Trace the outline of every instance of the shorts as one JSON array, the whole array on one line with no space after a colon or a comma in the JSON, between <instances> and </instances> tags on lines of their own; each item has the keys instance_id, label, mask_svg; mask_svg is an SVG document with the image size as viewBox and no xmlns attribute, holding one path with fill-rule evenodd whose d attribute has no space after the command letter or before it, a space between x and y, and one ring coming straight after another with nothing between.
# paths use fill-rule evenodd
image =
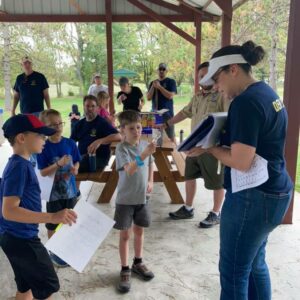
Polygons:
<instances>
[{"instance_id":1,"label":"shorts","mask_svg":"<svg viewBox=\"0 0 300 300\"><path fill-rule=\"evenodd\" d=\"M77 202L77 198L75 196L74 198L68 199L62 199L54 201L47 202L46 204L46 208L48 213L53 213L57 212L66 208L71 209L73 209L75 206ZM46 225L45 225L48 230L50 230L54 231L58 225L59 224L46 223Z\"/></svg>"},{"instance_id":2,"label":"shorts","mask_svg":"<svg viewBox=\"0 0 300 300\"><path fill-rule=\"evenodd\" d=\"M169 125L165 130L166 133L169 138L172 139L175 137L175 126L173 125ZM167 114L163 114L163 122L166 123L166 121L172 118L173 117Z\"/></svg>"},{"instance_id":3,"label":"shorts","mask_svg":"<svg viewBox=\"0 0 300 300\"><path fill-rule=\"evenodd\" d=\"M88 154L84 154L83 156L82 154L82 159L81 159L79 168L78 173L85 173L89 172L89 156ZM110 157L106 158L98 157L96 157L96 167L97 171L101 171L105 169L105 168L108 164Z\"/></svg>"},{"instance_id":4,"label":"shorts","mask_svg":"<svg viewBox=\"0 0 300 300\"><path fill-rule=\"evenodd\" d=\"M1 246L9 261L14 272L17 289L21 294L31 290L33 295L34 299L45 299L60 289L59 281L48 253L38 237L27 239L15 237L5 232L2 237Z\"/></svg>"},{"instance_id":5,"label":"shorts","mask_svg":"<svg viewBox=\"0 0 300 300\"><path fill-rule=\"evenodd\" d=\"M204 179L205 188L209 190L217 190L223 188L224 174L224 167L222 167L220 174L217 174L218 160L208 153L205 153L201 155L196 157L187 157L185 165L185 179L190 180L200 178Z\"/></svg>"},{"instance_id":6,"label":"shorts","mask_svg":"<svg viewBox=\"0 0 300 300\"><path fill-rule=\"evenodd\" d=\"M133 221L135 225L142 227L149 227L151 223L151 219L149 206L147 202L146 204L136 205L128 205L116 204L116 208L114 218L115 222L114 228L120 230L126 230L131 228L132 226L132 221Z\"/></svg>"}]
</instances>

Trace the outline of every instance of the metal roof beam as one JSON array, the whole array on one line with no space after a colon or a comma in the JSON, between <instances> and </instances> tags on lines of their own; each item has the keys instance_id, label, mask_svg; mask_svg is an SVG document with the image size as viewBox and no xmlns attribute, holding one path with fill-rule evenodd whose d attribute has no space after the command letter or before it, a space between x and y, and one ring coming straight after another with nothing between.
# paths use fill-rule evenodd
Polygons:
<instances>
[{"instance_id":1,"label":"metal roof beam","mask_svg":"<svg viewBox=\"0 0 300 300\"><path fill-rule=\"evenodd\" d=\"M12 14L4 13L0 15L0 22L39 22L41 23L45 22L49 23L60 22L87 22L91 23L98 22L106 22L106 15L52 15L48 14L42 15L18 14ZM137 15L112 15L112 22L148 22L156 22L158 21L149 16L145 14L141 14ZM164 15L164 17L171 22L194 22L194 14L188 15Z\"/></svg>"}]
</instances>

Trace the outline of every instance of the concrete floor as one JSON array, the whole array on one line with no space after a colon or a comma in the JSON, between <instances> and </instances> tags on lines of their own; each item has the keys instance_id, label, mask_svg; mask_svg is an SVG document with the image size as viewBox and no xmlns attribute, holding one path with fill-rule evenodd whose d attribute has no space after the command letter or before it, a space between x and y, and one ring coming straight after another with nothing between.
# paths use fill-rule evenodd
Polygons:
<instances>
[{"instance_id":1,"label":"concrete floor","mask_svg":"<svg viewBox=\"0 0 300 300\"><path fill-rule=\"evenodd\" d=\"M89 300L96 299L153 300L175 300L218 299L220 291L218 267L218 258L219 240L218 235L219 227L208 229L197 229L198 222L205 217L211 206L212 193L205 190L202 181L199 179L195 206L196 210L195 219L186 221L172 221L167 218L169 210L175 210L180 206L169 204L169 197L162 184L155 184L151 205L153 220L152 226L146 232L145 238L144 257L145 261L155 274L155 278L150 282L144 282L134 277L132 281L132 290L127 295L119 295L115 288L120 268L118 250L118 231L112 230L81 275L70 268L57 270L61 285L59 293L55 295L53 299L80 299ZM299 299L300 291L299 279L300 271L300 194L297 194L295 200L294 224L281 226L271 234L267 251L267 256L272 280L273 300L285 300ZM0 249L0 300L12 299L16 289L12 271L4 254ZM88 197L88 202L92 203L112 218L114 211L114 200L111 204L99 205L95 203L103 185L86 182L81 188L84 197ZM40 236L44 242L46 237L43 224L40 228ZM181 192L184 192L184 184L179 184Z\"/></svg>"}]
</instances>

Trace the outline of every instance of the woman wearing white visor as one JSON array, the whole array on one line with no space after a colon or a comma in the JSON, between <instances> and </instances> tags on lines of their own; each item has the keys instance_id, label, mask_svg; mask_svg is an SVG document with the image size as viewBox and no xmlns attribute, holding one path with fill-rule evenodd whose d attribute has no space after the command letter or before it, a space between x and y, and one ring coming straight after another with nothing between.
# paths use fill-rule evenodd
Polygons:
<instances>
[{"instance_id":1,"label":"woman wearing white visor","mask_svg":"<svg viewBox=\"0 0 300 300\"><path fill-rule=\"evenodd\" d=\"M229 147L213 147L209 149L192 148L187 155L194 156L205 152L209 152L225 165L224 185L226 189L226 194L221 216L220 229L220 259L219 264L222 300L240 300L271 299L271 286L269 273L265 258L265 249L269 233L280 224L289 205L293 187L285 166L284 151L287 123L287 112L282 102L274 91L265 82L257 81L252 75L251 66L256 64L263 59L265 53L262 47L255 45L251 40L241 46L233 45L222 48L213 54L207 75L201 80L201 84L206 85L214 84L215 88L224 96L232 100L229 110L224 133L221 140L221 144ZM231 169L247 172L250 168L256 154L263 157L267 162L268 179L260 185L232 193Z\"/></svg>"}]
</instances>

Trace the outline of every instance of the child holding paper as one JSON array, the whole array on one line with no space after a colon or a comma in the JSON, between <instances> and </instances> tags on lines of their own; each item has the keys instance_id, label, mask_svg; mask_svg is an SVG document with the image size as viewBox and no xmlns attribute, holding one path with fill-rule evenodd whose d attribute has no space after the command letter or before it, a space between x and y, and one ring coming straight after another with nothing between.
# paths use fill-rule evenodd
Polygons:
<instances>
[{"instance_id":1,"label":"child holding paper","mask_svg":"<svg viewBox=\"0 0 300 300\"><path fill-rule=\"evenodd\" d=\"M76 221L76 213L68 209L55 213L42 213L41 208L40 187L32 164L30 161L30 156L36 153L40 153L45 143L45 136L50 136L55 133L55 130L47 127L34 115L23 115L19 114L8 119L3 126L4 134L13 148L13 155L9 160L3 173L3 177L0 186L0 226L1 246L9 261L13 269L17 286L17 290L16 299L49 299L51 295L59 290L59 281L52 264L47 251L38 237L38 223L62 223L70 225Z\"/></svg>"},{"instance_id":2,"label":"child holding paper","mask_svg":"<svg viewBox=\"0 0 300 300\"><path fill-rule=\"evenodd\" d=\"M124 138L124 141L118 144L116 148L116 167L119 172L118 192L116 200L115 223L114 228L120 230L119 253L120 255L122 268L120 274L120 281L117 287L120 292L125 293L129 291L131 286L131 271L137 274L144 280L150 280L155 276L144 264L142 258L144 231L144 227L149 227L150 223L150 213L146 198L146 193L151 193L153 186L153 160L151 154L155 152L155 142L150 143L140 140L142 131L141 118L138 112L128 110L119 114L118 118ZM135 257L131 270L128 263L129 245L129 241L131 229L133 229L134 237Z\"/></svg>"},{"instance_id":3,"label":"child holding paper","mask_svg":"<svg viewBox=\"0 0 300 300\"><path fill-rule=\"evenodd\" d=\"M49 137L45 144L43 151L37 155L37 162L42 176L47 176L55 174L53 186L51 191L50 200L46 203L47 212L57 212L66 208L73 209L77 201L77 191L75 179L75 175L77 175L79 166L80 156L79 151L74 141L68 138L62 137L63 125L60 113L53 109L49 109L42 112L40 116L41 120L49 127L55 129L56 133ZM64 267L68 266L68 264L52 253L50 253L51 260L57 267ZM46 226L49 238L54 234L57 224L53 223L47 223Z\"/></svg>"}]
</instances>

